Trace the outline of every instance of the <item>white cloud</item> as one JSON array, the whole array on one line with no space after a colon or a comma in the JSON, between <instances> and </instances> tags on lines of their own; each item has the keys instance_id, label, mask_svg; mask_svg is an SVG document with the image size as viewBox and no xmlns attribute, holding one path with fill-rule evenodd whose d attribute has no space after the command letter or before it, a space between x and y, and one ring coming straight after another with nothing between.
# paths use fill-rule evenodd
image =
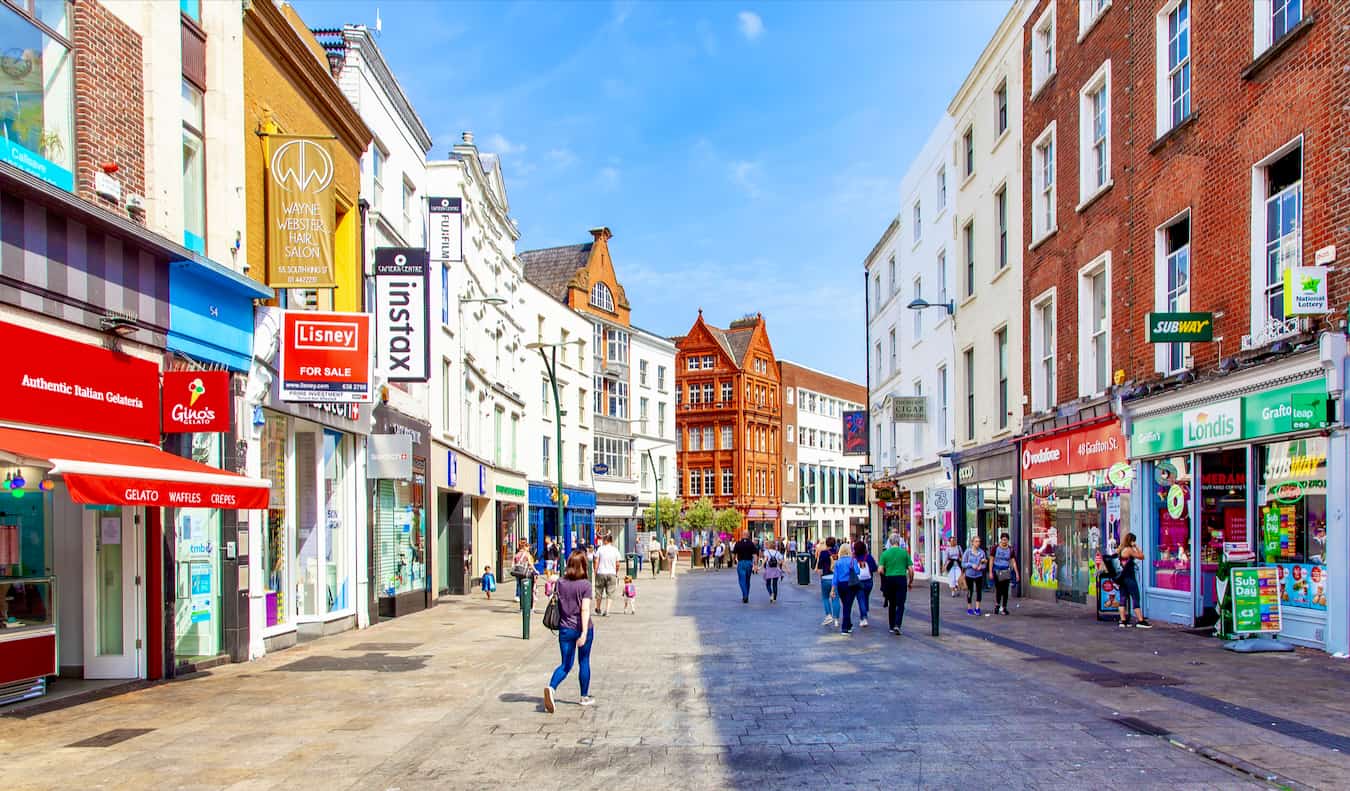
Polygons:
<instances>
[{"instance_id":1,"label":"white cloud","mask_svg":"<svg viewBox=\"0 0 1350 791\"><path fill-rule=\"evenodd\" d=\"M760 198L763 193L759 183L759 174L760 166L758 162L738 160L728 163L728 176L731 182L751 198Z\"/></svg>"},{"instance_id":2,"label":"white cloud","mask_svg":"<svg viewBox=\"0 0 1350 791\"><path fill-rule=\"evenodd\" d=\"M549 150L546 154L549 161L556 167L560 169L564 169L570 167L577 162L578 158L574 152L567 148L555 148Z\"/></svg>"},{"instance_id":3,"label":"white cloud","mask_svg":"<svg viewBox=\"0 0 1350 791\"><path fill-rule=\"evenodd\" d=\"M738 26L742 35L749 41L755 41L763 34L765 30L762 18L756 13L749 11L742 11L737 14Z\"/></svg>"},{"instance_id":4,"label":"white cloud","mask_svg":"<svg viewBox=\"0 0 1350 791\"><path fill-rule=\"evenodd\" d=\"M481 147L482 150L505 156L507 155L523 153L526 149L525 144L516 144L512 142L499 133L495 133L487 137L484 146Z\"/></svg>"},{"instance_id":5,"label":"white cloud","mask_svg":"<svg viewBox=\"0 0 1350 791\"><path fill-rule=\"evenodd\" d=\"M600 186L607 191L612 191L618 188L621 180L621 174L618 168L611 166L607 166L600 169L598 175Z\"/></svg>"}]
</instances>

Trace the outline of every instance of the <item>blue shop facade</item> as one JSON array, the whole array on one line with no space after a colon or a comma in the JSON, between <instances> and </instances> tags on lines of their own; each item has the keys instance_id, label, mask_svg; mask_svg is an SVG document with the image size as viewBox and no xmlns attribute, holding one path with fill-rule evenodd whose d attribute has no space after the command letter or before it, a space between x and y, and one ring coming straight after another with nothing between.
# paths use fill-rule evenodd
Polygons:
<instances>
[{"instance_id":1,"label":"blue shop facade","mask_svg":"<svg viewBox=\"0 0 1350 791\"><path fill-rule=\"evenodd\" d=\"M595 525L596 493L592 490L562 487L564 509L563 513L564 523L560 531L558 527L556 487L547 483L530 482L528 492L528 507L529 539L536 557L541 558L546 536L562 542L564 558L579 542L595 543Z\"/></svg>"}]
</instances>

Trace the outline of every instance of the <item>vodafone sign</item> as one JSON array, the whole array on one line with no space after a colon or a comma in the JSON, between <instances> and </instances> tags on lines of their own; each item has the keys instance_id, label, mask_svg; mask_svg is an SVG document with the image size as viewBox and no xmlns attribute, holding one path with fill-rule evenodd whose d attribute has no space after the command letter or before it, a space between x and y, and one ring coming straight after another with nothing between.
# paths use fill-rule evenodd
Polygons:
<instances>
[{"instance_id":1,"label":"vodafone sign","mask_svg":"<svg viewBox=\"0 0 1350 791\"><path fill-rule=\"evenodd\" d=\"M280 400L285 401L360 403L373 403L371 377L371 317L367 314L341 313L325 313L310 311L283 311L280 350Z\"/></svg>"},{"instance_id":2,"label":"vodafone sign","mask_svg":"<svg viewBox=\"0 0 1350 791\"><path fill-rule=\"evenodd\" d=\"M1021 457L1022 479L1027 480L1105 469L1126 459L1124 439L1117 421L1080 429L1055 436L1029 440L1023 443Z\"/></svg>"},{"instance_id":3,"label":"vodafone sign","mask_svg":"<svg viewBox=\"0 0 1350 791\"><path fill-rule=\"evenodd\" d=\"M162 423L164 433L198 433L228 432L230 421L230 373L225 371L164 372L162 394Z\"/></svg>"}]
</instances>

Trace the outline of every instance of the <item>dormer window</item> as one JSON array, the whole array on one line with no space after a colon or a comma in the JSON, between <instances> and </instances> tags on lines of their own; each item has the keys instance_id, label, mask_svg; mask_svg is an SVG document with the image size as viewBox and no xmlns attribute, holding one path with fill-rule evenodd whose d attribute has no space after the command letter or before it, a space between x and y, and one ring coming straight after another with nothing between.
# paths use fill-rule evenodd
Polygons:
<instances>
[{"instance_id":1,"label":"dormer window","mask_svg":"<svg viewBox=\"0 0 1350 791\"><path fill-rule=\"evenodd\" d=\"M609 312L614 312L614 302L612 292L605 283L600 282L595 284L591 290L589 299L590 305Z\"/></svg>"}]
</instances>

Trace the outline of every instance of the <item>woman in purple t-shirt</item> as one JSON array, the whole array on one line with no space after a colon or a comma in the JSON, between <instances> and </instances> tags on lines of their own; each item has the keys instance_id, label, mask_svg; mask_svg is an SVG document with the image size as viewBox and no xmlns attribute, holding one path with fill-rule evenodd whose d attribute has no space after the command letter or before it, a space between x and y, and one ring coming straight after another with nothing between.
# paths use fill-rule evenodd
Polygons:
<instances>
[{"instance_id":1,"label":"woman in purple t-shirt","mask_svg":"<svg viewBox=\"0 0 1350 791\"><path fill-rule=\"evenodd\" d=\"M555 694L558 687L570 672L575 658L579 660L580 706L591 706L595 701L589 696L590 672L590 657L594 635L591 614L594 597L591 584L587 578L587 557L585 551L577 549L569 556L563 577L559 580L557 590L560 618L558 634L561 654L561 663L555 670L544 694L544 704L547 712L553 713L555 709Z\"/></svg>"}]
</instances>

